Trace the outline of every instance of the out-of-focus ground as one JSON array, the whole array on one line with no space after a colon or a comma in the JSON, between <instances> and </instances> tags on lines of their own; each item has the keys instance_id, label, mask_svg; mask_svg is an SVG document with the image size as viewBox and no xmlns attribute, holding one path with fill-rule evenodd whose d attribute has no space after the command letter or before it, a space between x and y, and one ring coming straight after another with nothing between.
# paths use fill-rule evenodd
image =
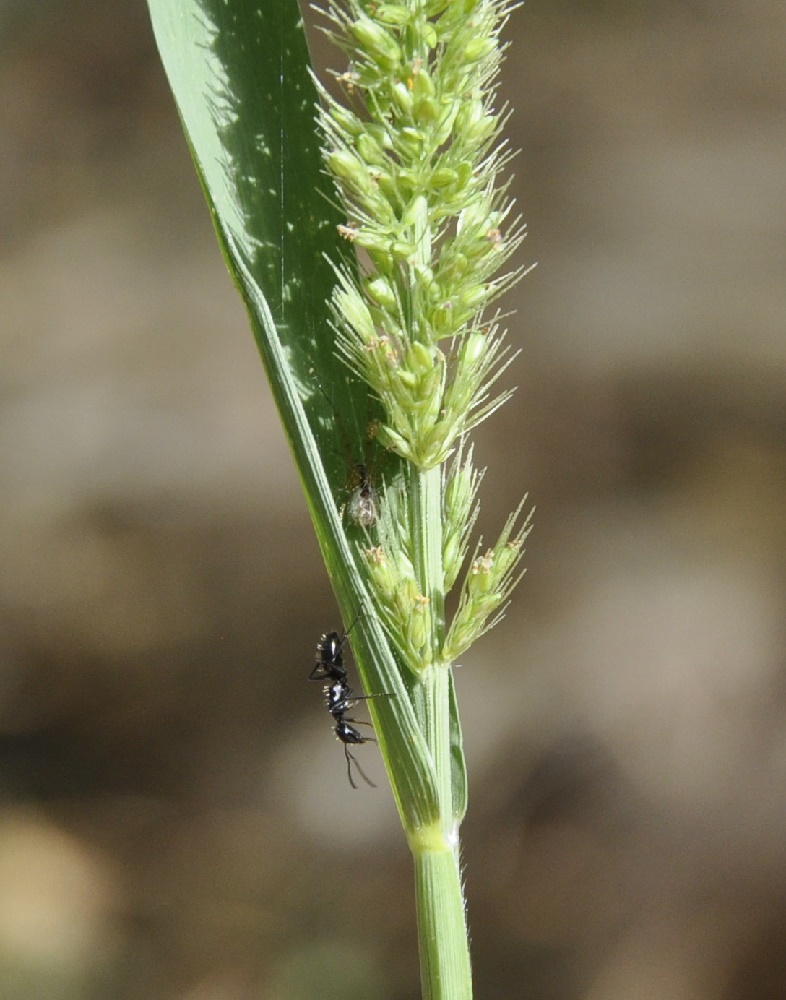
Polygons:
<instances>
[{"instance_id":1,"label":"out-of-focus ground","mask_svg":"<svg viewBox=\"0 0 786 1000\"><path fill-rule=\"evenodd\" d=\"M6 3L0 7L0 990L2 1000L290 1000L359 997L400 1000L418 995L410 863L386 789L352 791L314 686L305 683L319 632L339 625L310 526L240 303L223 268L140 1ZM479 434L479 458L488 465L481 527L489 535L526 490L537 507L526 575L507 620L469 654L458 675L471 779L471 808L463 833L478 1000L782 1000L786 995L786 630L786 7L781 2L581 3L529 3L514 16L503 94L514 106L509 138L521 148L514 190L531 231L519 261L541 263L510 296L518 394ZM363 761L379 777L375 748L363 747Z\"/></svg>"}]
</instances>

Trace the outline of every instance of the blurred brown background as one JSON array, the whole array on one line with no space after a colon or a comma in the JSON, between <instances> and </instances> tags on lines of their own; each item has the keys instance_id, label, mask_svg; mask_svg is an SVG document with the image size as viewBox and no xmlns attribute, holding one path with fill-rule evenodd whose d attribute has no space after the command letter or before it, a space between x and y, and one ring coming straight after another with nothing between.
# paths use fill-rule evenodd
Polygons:
<instances>
[{"instance_id":1,"label":"blurred brown background","mask_svg":"<svg viewBox=\"0 0 786 1000\"><path fill-rule=\"evenodd\" d=\"M142 0L6 0L0 6L0 891L0 999L5 1000L294 1000L368 997L401 1000L418 996L410 863L386 789L351 791L314 686L305 683L318 634L339 625L304 507L240 303L225 272L156 53ZM517 396L479 435L479 457L489 464L481 526L489 535L526 489L537 508L526 575L507 620L471 652L458 675L472 785L465 853L477 1000L775 1000L786 997L786 689L783 616L786 557L786 8L780 0L581 3L529 3L515 14L503 90L515 107L509 137L520 148L515 191L531 232L519 259L541 264L513 293ZM362 760L379 777L375 749L365 747Z\"/></svg>"}]
</instances>

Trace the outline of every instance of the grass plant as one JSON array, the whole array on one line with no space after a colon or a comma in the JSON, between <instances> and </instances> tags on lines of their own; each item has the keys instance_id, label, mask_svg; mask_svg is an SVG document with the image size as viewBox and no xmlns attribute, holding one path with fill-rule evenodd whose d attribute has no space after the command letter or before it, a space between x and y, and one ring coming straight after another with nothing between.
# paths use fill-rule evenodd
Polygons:
<instances>
[{"instance_id":1,"label":"grass plant","mask_svg":"<svg viewBox=\"0 0 786 1000\"><path fill-rule=\"evenodd\" d=\"M325 0L323 26L342 55L332 88L312 77L296 0L148 0L156 36L227 264L245 303L299 472L322 552L346 624L355 621L350 641L366 693L388 695L367 701L414 865L423 997L429 1000L469 1000L472 988L458 833L467 808L467 779L452 668L479 637L500 619L517 579L529 521L514 511L492 545L472 544L480 481L469 434L510 395L495 384L511 360L497 300L522 273L507 265L524 237L503 177L510 155L501 134L507 111L496 107L502 31L511 6L507 0ZM345 438L365 443L355 462L363 472L347 503ZM365 451L375 452L376 483L369 482ZM456 610L448 616L445 600L452 591Z\"/></svg>"}]
</instances>

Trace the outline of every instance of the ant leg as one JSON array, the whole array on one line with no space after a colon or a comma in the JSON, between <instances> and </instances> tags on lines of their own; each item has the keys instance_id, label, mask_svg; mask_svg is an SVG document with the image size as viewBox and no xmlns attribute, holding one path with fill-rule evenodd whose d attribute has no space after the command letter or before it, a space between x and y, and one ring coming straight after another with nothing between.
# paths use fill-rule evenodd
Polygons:
<instances>
[{"instance_id":1,"label":"ant leg","mask_svg":"<svg viewBox=\"0 0 786 1000\"><path fill-rule=\"evenodd\" d=\"M361 720L357 720L352 718L343 717L341 721L346 722L362 725L370 727L374 727L372 723ZM370 737L365 737L360 740L352 741L355 742L372 742L376 743L377 741Z\"/></svg>"},{"instance_id":2,"label":"ant leg","mask_svg":"<svg viewBox=\"0 0 786 1000\"><path fill-rule=\"evenodd\" d=\"M376 784L368 778L356 758L348 749L346 743L344 746L345 754L347 761L348 777L351 785L355 790L358 787L352 777L351 770L351 762L354 763L357 770L365 782L371 787L376 788Z\"/></svg>"},{"instance_id":3,"label":"ant leg","mask_svg":"<svg viewBox=\"0 0 786 1000\"><path fill-rule=\"evenodd\" d=\"M361 616L362 614L362 610L357 613L355 618L350 625L349 628L345 630L343 638L341 644L342 648L352 630Z\"/></svg>"},{"instance_id":4,"label":"ant leg","mask_svg":"<svg viewBox=\"0 0 786 1000\"><path fill-rule=\"evenodd\" d=\"M388 692L383 692L379 693L360 696L355 694L352 699L355 702L363 700L370 700L375 698L388 697L393 697L393 694Z\"/></svg>"},{"instance_id":5,"label":"ant leg","mask_svg":"<svg viewBox=\"0 0 786 1000\"><path fill-rule=\"evenodd\" d=\"M393 696L389 693L383 693L363 696L355 695L350 687L345 686L344 691L344 695L340 700L340 705L343 706L342 711L346 711L351 709L357 705L360 701L373 699L378 697ZM329 706L329 710L333 712L337 706ZM347 719L354 722L359 720ZM367 725L370 723L363 723L362 724ZM326 689L326 694L329 690L330 689Z\"/></svg>"},{"instance_id":6,"label":"ant leg","mask_svg":"<svg viewBox=\"0 0 786 1000\"><path fill-rule=\"evenodd\" d=\"M351 768L351 761L355 760L356 765L358 763L348 750L348 746L344 745L345 756L347 764L348 781L353 789L357 790L357 785L352 777Z\"/></svg>"}]
</instances>

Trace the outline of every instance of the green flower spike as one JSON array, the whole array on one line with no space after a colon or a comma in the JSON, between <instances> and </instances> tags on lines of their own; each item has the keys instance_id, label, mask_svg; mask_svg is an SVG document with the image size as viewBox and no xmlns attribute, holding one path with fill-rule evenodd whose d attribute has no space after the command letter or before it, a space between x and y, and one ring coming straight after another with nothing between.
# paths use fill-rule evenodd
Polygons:
<instances>
[{"instance_id":1,"label":"green flower spike","mask_svg":"<svg viewBox=\"0 0 786 1000\"><path fill-rule=\"evenodd\" d=\"M495 410L509 394L489 399L489 388L509 362L496 324L482 324L481 315L523 272L515 270L493 278L524 239L524 227L515 219L505 228L514 205L499 177L510 158L499 138L501 120L492 108L501 53L499 34L507 17L508 3L495 0L379 4L354 1L329 4L330 36L346 53L350 69L336 74L353 106L345 107L323 88L321 119L326 165L338 184L348 221L339 231L368 257L360 281L350 269L340 269L332 308L338 348L352 372L368 384L387 412L379 433L380 442L423 470L444 462L460 437Z\"/></svg>"},{"instance_id":2,"label":"green flower spike","mask_svg":"<svg viewBox=\"0 0 786 1000\"><path fill-rule=\"evenodd\" d=\"M319 84L324 164L335 181L346 218L337 231L360 256L336 265L331 311L336 353L382 407L375 442L402 458L401 471L380 487L374 522L354 545L357 564L367 580L372 609L384 628L430 755L423 767L435 777L440 815L434 826L405 827L414 856L424 995L431 1000L469 1000L471 989L458 853L458 828L466 808L466 778L451 663L501 618L516 582L529 522L518 510L508 519L494 548L476 550L465 571L454 618L446 618L445 598L461 577L478 512L477 495L483 474L475 469L467 434L509 398L510 390L495 391L495 382L517 355L507 347L495 301L525 272L503 269L525 235L502 176L511 158L500 136L504 116L493 108L502 49L499 37L510 8L507 0L407 0L398 4L369 0L329 0L327 33L345 54L346 64L334 74L344 102ZM396 741L371 703L382 750Z\"/></svg>"}]
</instances>

